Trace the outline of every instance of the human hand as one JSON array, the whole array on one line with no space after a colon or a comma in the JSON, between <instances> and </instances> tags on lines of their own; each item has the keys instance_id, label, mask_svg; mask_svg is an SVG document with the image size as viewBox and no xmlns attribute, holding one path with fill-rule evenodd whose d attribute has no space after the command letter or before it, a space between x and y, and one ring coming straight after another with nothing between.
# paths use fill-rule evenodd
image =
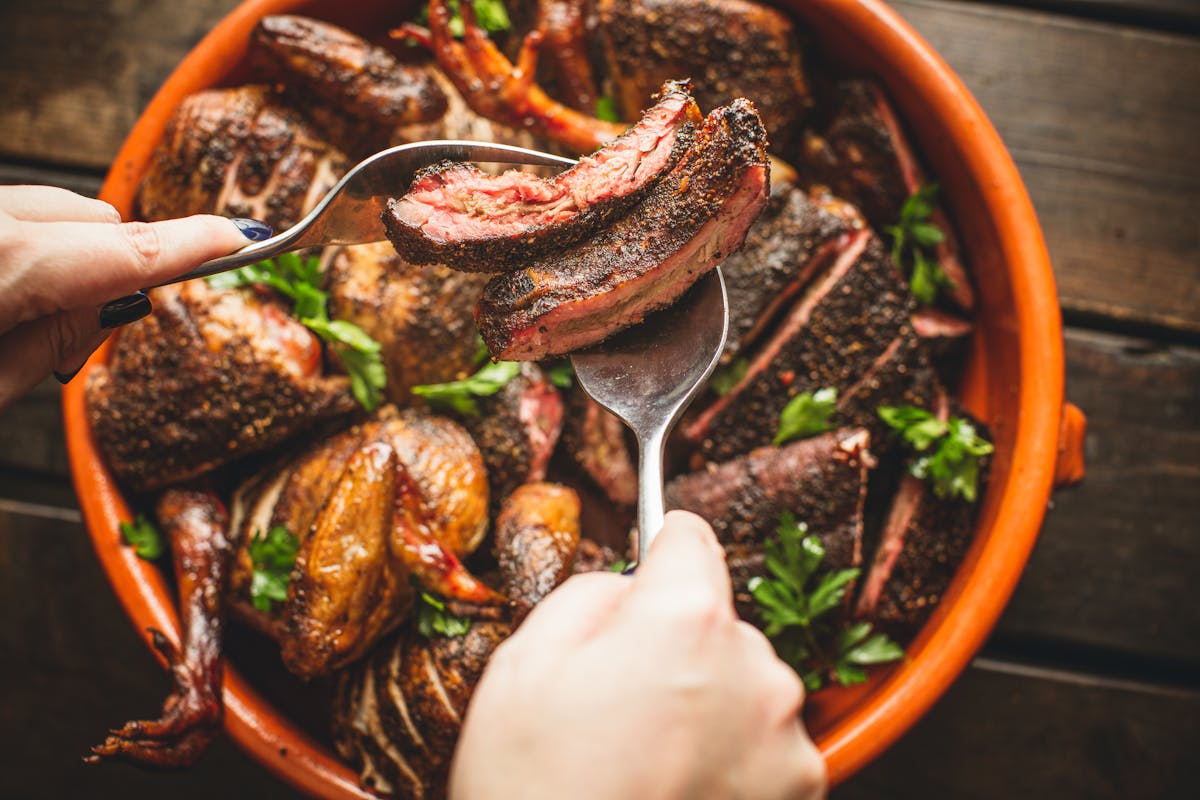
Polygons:
<instances>
[{"instance_id":1,"label":"human hand","mask_svg":"<svg viewBox=\"0 0 1200 800\"><path fill-rule=\"evenodd\" d=\"M71 377L114 328L148 315L151 303L143 294L131 300L120 313L100 317L100 305L177 276L201 263L271 235L269 228L260 222L205 215L153 223L123 223L113 206L57 188L38 186L4 186L0 188L0 354L0 411L54 371L63 383Z\"/></svg>"},{"instance_id":2,"label":"human hand","mask_svg":"<svg viewBox=\"0 0 1200 800\"><path fill-rule=\"evenodd\" d=\"M723 553L710 527L694 514L673 511L633 578L607 572L574 576L537 606L519 629L493 656L470 704L451 771L449 797L464 800L570 798L577 800L742 798L748 800L821 798L825 791L825 765L797 718L805 695L799 678L775 654L766 637L734 614L730 581Z\"/></svg>"}]
</instances>

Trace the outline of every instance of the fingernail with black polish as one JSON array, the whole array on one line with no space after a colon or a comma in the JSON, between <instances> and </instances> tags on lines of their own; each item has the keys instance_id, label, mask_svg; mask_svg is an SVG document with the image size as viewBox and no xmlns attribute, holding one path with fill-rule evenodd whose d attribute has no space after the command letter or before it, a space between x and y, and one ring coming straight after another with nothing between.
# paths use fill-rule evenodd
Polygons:
<instances>
[{"instance_id":1,"label":"fingernail with black polish","mask_svg":"<svg viewBox=\"0 0 1200 800\"><path fill-rule=\"evenodd\" d=\"M102 307L99 314L100 328L109 329L128 324L143 318L152 312L152 304L145 292L138 292L109 302Z\"/></svg>"},{"instance_id":2,"label":"fingernail with black polish","mask_svg":"<svg viewBox=\"0 0 1200 800\"><path fill-rule=\"evenodd\" d=\"M269 225L257 220L246 218L233 218L232 221L239 229L247 239L255 242L262 241L269 238L273 235L273 230Z\"/></svg>"},{"instance_id":3,"label":"fingernail with black polish","mask_svg":"<svg viewBox=\"0 0 1200 800\"><path fill-rule=\"evenodd\" d=\"M53 371L53 375L59 383L65 385L71 381L78 373L82 367L80 367L73 371L68 373L61 373L57 371Z\"/></svg>"}]
</instances>

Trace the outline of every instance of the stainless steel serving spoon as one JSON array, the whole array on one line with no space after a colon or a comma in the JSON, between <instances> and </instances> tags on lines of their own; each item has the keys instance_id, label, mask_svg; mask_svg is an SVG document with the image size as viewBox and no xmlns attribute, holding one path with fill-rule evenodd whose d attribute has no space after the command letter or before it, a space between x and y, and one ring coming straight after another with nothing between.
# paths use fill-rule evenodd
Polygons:
<instances>
[{"instance_id":1,"label":"stainless steel serving spoon","mask_svg":"<svg viewBox=\"0 0 1200 800\"><path fill-rule=\"evenodd\" d=\"M347 245L380 241L386 238L382 215L388 199L403 195L417 170L443 160L570 167L578 162L572 159L509 145L456 140L438 140L399 145L369 156L350 170L300 222L283 232L262 241L253 243L231 254L205 262L189 272L154 286L167 285L243 267L287 252L324 245ZM129 298L121 298L106 305L123 304Z\"/></svg>"},{"instance_id":2,"label":"stainless steel serving spoon","mask_svg":"<svg viewBox=\"0 0 1200 800\"><path fill-rule=\"evenodd\" d=\"M572 354L573 369L582 388L597 402L623 420L636 435L639 450L638 547L638 561L643 560L653 540L662 528L664 519L663 480L663 459L666 437L718 363L726 341L729 324L728 300L723 277L719 268L708 273L673 306L649 316L646 320L591 348Z\"/></svg>"}]
</instances>

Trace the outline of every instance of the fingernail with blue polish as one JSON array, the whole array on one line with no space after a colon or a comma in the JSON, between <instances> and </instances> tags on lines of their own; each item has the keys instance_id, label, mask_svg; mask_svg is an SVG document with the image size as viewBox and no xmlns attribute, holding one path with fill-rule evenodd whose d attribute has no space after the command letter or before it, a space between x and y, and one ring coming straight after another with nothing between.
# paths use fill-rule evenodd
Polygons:
<instances>
[{"instance_id":1,"label":"fingernail with blue polish","mask_svg":"<svg viewBox=\"0 0 1200 800\"><path fill-rule=\"evenodd\" d=\"M145 292L138 292L109 302L102 307L99 314L99 323L101 328L106 329L114 328L128 324L143 318L152 312L152 304Z\"/></svg>"},{"instance_id":2,"label":"fingernail with blue polish","mask_svg":"<svg viewBox=\"0 0 1200 800\"><path fill-rule=\"evenodd\" d=\"M239 229L247 239L255 242L262 241L269 238L273 235L273 230L269 225L257 220L246 218L233 218L232 221Z\"/></svg>"},{"instance_id":3,"label":"fingernail with blue polish","mask_svg":"<svg viewBox=\"0 0 1200 800\"><path fill-rule=\"evenodd\" d=\"M631 576L635 574L637 566L636 562L625 567L621 572L622 575Z\"/></svg>"},{"instance_id":4,"label":"fingernail with blue polish","mask_svg":"<svg viewBox=\"0 0 1200 800\"><path fill-rule=\"evenodd\" d=\"M53 371L53 375L60 384L65 385L71 381L78 373L82 367L68 373L61 373L57 371Z\"/></svg>"}]
</instances>

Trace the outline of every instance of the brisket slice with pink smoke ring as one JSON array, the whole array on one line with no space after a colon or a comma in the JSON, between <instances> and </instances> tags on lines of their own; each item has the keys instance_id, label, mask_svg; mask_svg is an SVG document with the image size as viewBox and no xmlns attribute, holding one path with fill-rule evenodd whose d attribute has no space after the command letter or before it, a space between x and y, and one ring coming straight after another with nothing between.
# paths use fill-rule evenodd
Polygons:
<instances>
[{"instance_id":1,"label":"brisket slice with pink smoke ring","mask_svg":"<svg viewBox=\"0 0 1200 800\"><path fill-rule=\"evenodd\" d=\"M691 139L690 130L701 118L688 82L665 83L656 105L646 111L640 121L621 136L567 170L547 180L515 169L493 176L465 163L443 162L419 172L404 197L390 200L383 216L389 238L399 253L415 263L443 263L456 269L475 272L505 272L522 268L531 258L578 241L630 207L675 166Z\"/></svg>"},{"instance_id":2,"label":"brisket slice with pink smoke ring","mask_svg":"<svg viewBox=\"0 0 1200 800\"><path fill-rule=\"evenodd\" d=\"M777 432L781 411L795 395L833 386L843 396L885 360L898 337L913 336L909 319L915 304L902 278L878 240L866 230L850 235L849 242L825 272L815 278L751 361L744 377L729 393L713 402L684 427L683 435L712 459L725 460L771 442ZM873 428L873 413L854 420Z\"/></svg>"},{"instance_id":3,"label":"brisket slice with pink smoke ring","mask_svg":"<svg viewBox=\"0 0 1200 800\"><path fill-rule=\"evenodd\" d=\"M699 279L739 248L767 198L769 179L765 130L753 104L742 98L711 112L695 135L695 141L674 169L627 213L583 242L533 261L524 269L492 278L475 312L476 324L495 359L535 360L587 347L643 320L647 313L672 304Z\"/></svg>"},{"instance_id":4,"label":"brisket slice with pink smoke ring","mask_svg":"<svg viewBox=\"0 0 1200 800\"><path fill-rule=\"evenodd\" d=\"M727 553L739 614L749 617L754 607L746 586L751 577L764 574L764 541L775 534L782 512L791 512L797 521L807 524L809 532L818 536L826 550L823 569L837 569L857 566L862 562L861 544L868 471L875 461L869 450L870 436L864 429L844 428L779 447L762 447L747 455L671 480L665 491L665 508L691 510L709 521Z\"/></svg>"}]
</instances>

